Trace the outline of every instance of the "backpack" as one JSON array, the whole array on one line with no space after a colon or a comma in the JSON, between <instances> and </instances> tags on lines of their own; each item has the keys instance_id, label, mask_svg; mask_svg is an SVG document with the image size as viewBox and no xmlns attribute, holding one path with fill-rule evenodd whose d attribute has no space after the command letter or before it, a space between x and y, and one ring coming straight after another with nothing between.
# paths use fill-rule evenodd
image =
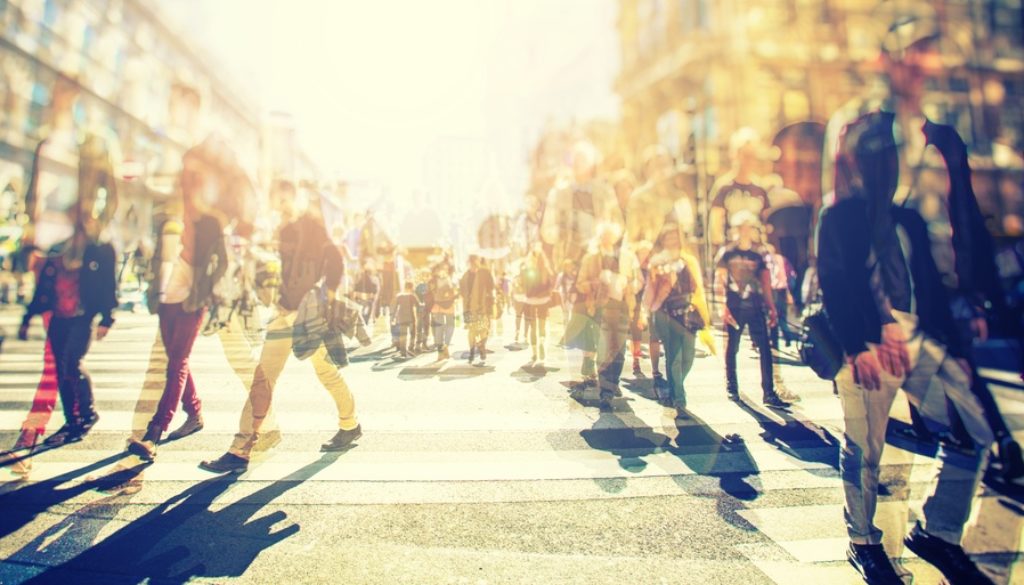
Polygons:
<instances>
[{"instance_id":1,"label":"backpack","mask_svg":"<svg viewBox=\"0 0 1024 585\"><path fill-rule=\"evenodd\" d=\"M806 306L803 316L801 333L798 342L798 350L801 360L808 366L821 378L825 380L833 380L843 365L844 351L832 328L827 314L820 300Z\"/></svg>"}]
</instances>

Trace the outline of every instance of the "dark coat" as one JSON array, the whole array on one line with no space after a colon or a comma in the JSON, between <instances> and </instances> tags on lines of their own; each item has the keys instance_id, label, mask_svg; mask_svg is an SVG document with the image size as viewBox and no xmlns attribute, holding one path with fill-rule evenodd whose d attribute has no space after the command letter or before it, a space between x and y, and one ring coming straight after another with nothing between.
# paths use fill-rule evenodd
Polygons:
<instances>
[{"instance_id":1,"label":"dark coat","mask_svg":"<svg viewBox=\"0 0 1024 585\"><path fill-rule=\"evenodd\" d=\"M113 246L108 243L88 243L84 251L79 280L79 302L85 316L92 318L97 314L101 315L100 325L106 327L113 326L112 310L118 306L116 268L116 256ZM33 316L54 310L57 298L56 283L58 269L56 256L47 259L40 272L33 297L23 318L22 324L26 326Z\"/></svg>"}]
</instances>

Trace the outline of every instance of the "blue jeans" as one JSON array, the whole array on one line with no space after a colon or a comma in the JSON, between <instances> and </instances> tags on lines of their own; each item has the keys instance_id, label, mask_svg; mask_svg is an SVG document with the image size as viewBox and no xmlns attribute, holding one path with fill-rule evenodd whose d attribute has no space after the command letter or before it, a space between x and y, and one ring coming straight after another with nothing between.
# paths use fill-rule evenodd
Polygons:
<instances>
[{"instance_id":1,"label":"blue jeans","mask_svg":"<svg viewBox=\"0 0 1024 585\"><path fill-rule=\"evenodd\" d=\"M696 335L675 319L659 310L652 315L652 324L666 352L666 371L672 406L678 408L686 408L686 399L684 381L692 366L695 355Z\"/></svg>"}]
</instances>

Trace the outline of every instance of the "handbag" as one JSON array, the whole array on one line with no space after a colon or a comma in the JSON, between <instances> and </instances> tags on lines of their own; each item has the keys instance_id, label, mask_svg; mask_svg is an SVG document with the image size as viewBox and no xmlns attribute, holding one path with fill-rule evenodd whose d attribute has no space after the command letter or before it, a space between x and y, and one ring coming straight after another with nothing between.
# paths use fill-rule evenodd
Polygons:
<instances>
[{"instance_id":1,"label":"handbag","mask_svg":"<svg viewBox=\"0 0 1024 585\"><path fill-rule=\"evenodd\" d=\"M833 380L843 365L843 349L831 326L827 313L821 303L816 303L805 308L800 338L798 342L798 350L801 360L814 371L816 375L825 380Z\"/></svg>"}]
</instances>

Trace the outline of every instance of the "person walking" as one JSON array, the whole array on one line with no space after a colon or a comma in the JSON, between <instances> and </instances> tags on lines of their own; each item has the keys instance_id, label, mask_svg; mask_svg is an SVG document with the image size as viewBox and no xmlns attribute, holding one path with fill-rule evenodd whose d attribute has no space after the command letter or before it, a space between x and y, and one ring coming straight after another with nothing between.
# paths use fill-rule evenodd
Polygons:
<instances>
[{"instance_id":1,"label":"person walking","mask_svg":"<svg viewBox=\"0 0 1024 585\"><path fill-rule=\"evenodd\" d=\"M772 355L768 337L768 328L775 325L777 317L771 292L770 276L765 261L765 252L756 239L760 223L756 216L744 209L732 216L730 222L736 233L736 240L722 247L717 255L715 281L719 297L724 297L726 301L722 308L722 318L727 334L726 363L726 385L729 398L736 401L740 399L736 368L736 358L744 329L749 329L751 338L759 352L763 401L765 405L774 408L785 408L790 406L776 394L774 387Z\"/></svg>"},{"instance_id":2,"label":"person walking","mask_svg":"<svg viewBox=\"0 0 1024 585\"><path fill-rule=\"evenodd\" d=\"M53 249L43 265L32 299L27 307L18 332L19 339L26 340L33 316L52 311L47 333L47 340L54 355L58 390L66 423L44 442L54 447L83 440L99 419L95 406L91 376L81 364L91 345L95 318L100 316L95 335L97 341L104 340L114 323L112 312L118 306L116 276L116 255L112 245L94 240L85 224L90 218L77 221L71 238Z\"/></svg>"},{"instance_id":3,"label":"person walking","mask_svg":"<svg viewBox=\"0 0 1024 585\"><path fill-rule=\"evenodd\" d=\"M540 243L536 243L521 263L517 279L519 292L515 301L523 305L528 339L532 349L530 365L543 367L546 356L546 327L549 308L551 306L555 275Z\"/></svg>"},{"instance_id":4,"label":"person walking","mask_svg":"<svg viewBox=\"0 0 1024 585\"><path fill-rule=\"evenodd\" d=\"M462 300L464 321L468 334L469 352L468 362L472 365L477 354L480 358L479 365L485 366L487 353L486 344L490 330L494 304L494 279L490 270L478 255L470 255L468 268L460 281L459 289Z\"/></svg>"},{"instance_id":5,"label":"person walking","mask_svg":"<svg viewBox=\"0 0 1024 585\"><path fill-rule=\"evenodd\" d=\"M393 325L397 327L399 332L397 345L401 357L411 357L414 350L413 344L417 323L416 319L418 302L414 292L413 282L409 281L404 284L404 290L396 296L391 311Z\"/></svg>"},{"instance_id":6,"label":"person walking","mask_svg":"<svg viewBox=\"0 0 1024 585\"><path fill-rule=\"evenodd\" d=\"M437 361L443 361L450 357L450 347L455 327L455 302L458 296L458 290L451 278L447 262L436 264L433 270L433 276L430 282L428 295L430 316L437 353Z\"/></svg>"},{"instance_id":7,"label":"person walking","mask_svg":"<svg viewBox=\"0 0 1024 585\"><path fill-rule=\"evenodd\" d=\"M310 293L317 294L318 289L325 295L328 315L340 313L335 308L335 296L344 272L343 258L329 238L317 205L314 201L299 215L292 206L297 199L290 184L284 182L278 190L277 203L286 222L278 232L279 251L281 259L281 285L274 316L267 326L266 339L252 382L247 404L240 419L240 428L227 452L217 459L200 462L200 468L217 473L241 473L248 469L249 461L272 403L273 394L277 381L293 351L293 329L299 308ZM325 344L320 343L309 358L319 380L334 402L337 411L339 431L321 447L321 451L341 451L352 447L363 434L356 415L354 396L339 371L340 364L333 360Z\"/></svg>"},{"instance_id":8,"label":"person walking","mask_svg":"<svg viewBox=\"0 0 1024 585\"><path fill-rule=\"evenodd\" d=\"M206 311L213 302L213 290L227 272L229 263L224 232L225 218L240 216L244 188L249 182L234 161L227 144L212 138L185 153L180 181L183 198L185 220L180 245L181 251L172 263L162 263L155 272L157 279L150 287L150 296L158 299L158 306L150 305L158 313L160 337L167 356L166 382L155 413L148 424L143 437L130 439L127 450L145 460L152 460L157 454L157 445L168 428L180 403L187 416L182 426L168 435L167 440L176 440L200 431L204 426L201 401L189 366L189 359ZM224 211L217 211L205 198L207 193L215 193L218 199L215 204Z\"/></svg>"}]
</instances>

